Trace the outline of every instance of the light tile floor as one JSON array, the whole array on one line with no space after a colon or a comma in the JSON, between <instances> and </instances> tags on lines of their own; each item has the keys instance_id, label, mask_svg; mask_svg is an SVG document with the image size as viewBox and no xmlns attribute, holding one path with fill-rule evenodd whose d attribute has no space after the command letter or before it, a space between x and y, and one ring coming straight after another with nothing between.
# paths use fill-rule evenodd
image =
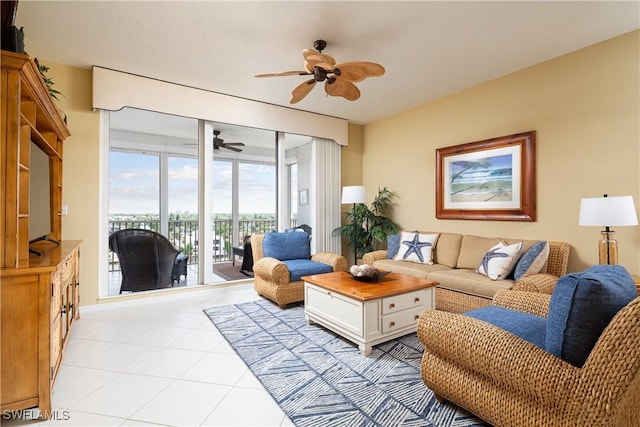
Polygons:
<instances>
[{"instance_id":1,"label":"light tile floor","mask_svg":"<svg viewBox=\"0 0 640 427\"><path fill-rule=\"evenodd\" d=\"M54 419L46 421L0 419L2 426L34 425L103 426L165 425L170 426L293 426L291 422L202 311L206 308L260 299L251 283L136 300L81 307L81 317L73 328L53 394ZM38 416L35 410L22 412L23 418Z\"/></svg>"}]
</instances>

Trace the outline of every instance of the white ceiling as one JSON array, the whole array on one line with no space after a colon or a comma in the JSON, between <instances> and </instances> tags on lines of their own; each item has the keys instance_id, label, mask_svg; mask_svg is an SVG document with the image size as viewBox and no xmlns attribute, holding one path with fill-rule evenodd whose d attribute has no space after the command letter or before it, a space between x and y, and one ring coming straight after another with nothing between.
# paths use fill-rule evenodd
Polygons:
<instances>
[{"instance_id":1,"label":"white ceiling","mask_svg":"<svg viewBox=\"0 0 640 427\"><path fill-rule=\"evenodd\" d=\"M345 118L354 123L364 124L627 32L640 28L640 2L586 1L527 2L515 1L484 2L386 1L371 2L303 1L296 2L148 1L35 1L21 0L18 7L16 26L24 26L26 51L40 59L87 68L96 65L236 96L288 106L291 89L308 77L297 76L257 79L254 74L303 69L302 49L313 47L313 41L322 38L329 43L324 52L335 57L338 62L361 60L377 62L386 67L386 75L356 83L362 92L361 98L353 102L326 95L320 85L294 108Z\"/></svg>"}]
</instances>

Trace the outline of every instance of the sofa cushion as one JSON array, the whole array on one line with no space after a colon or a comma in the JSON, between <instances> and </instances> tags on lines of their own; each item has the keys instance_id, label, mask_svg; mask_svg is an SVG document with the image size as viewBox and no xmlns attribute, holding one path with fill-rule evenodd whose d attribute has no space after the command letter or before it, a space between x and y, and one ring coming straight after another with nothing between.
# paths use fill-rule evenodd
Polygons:
<instances>
[{"instance_id":1,"label":"sofa cushion","mask_svg":"<svg viewBox=\"0 0 640 427\"><path fill-rule=\"evenodd\" d=\"M390 260L391 259L381 259L373 262L373 266L379 270L386 271L392 271L392 272L408 276L426 279L428 274L435 271L451 270L451 268L440 264L423 264L411 262Z\"/></svg>"},{"instance_id":2,"label":"sofa cushion","mask_svg":"<svg viewBox=\"0 0 640 427\"><path fill-rule=\"evenodd\" d=\"M458 268L476 270L481 260L488 251L494 246L499 243L502 239L498 238L491 238L472 235L464 235L462 239L459 255L456 266Z\"/></svg>"},{"instance_id":3,"label":"sofa cushion","mask_svg":"<svg viewBox=\"0 0 640 427\"><path fill-rule=\"evenodd\" d=\"M463 237L461 234L453 233L439 233L439 234L434 253L434 263L454 268L456 267L461 247Z\"/></svg>"},{"instance_id":4,"label":"sofa cushion","mask_svg":"<svg viewBox=\"0 0 640 427\"><path fill-rule=\"evenodd\" d=\"M569 274L560 278L551 297L547 326L545 349L573 365L580 367L584 364L599 337L616 313L638 295L635 284L631 276L623 267L616 265L596 265L582 272Z\"/></svg>"},{"instance_id":5,"label":"sofa cushion","mask_svg":"<svg viewBox=\"0 0 640 427\"><path fill-rule=\"evenodd\" d=\"M421 263L424 264L433 264L433 249L436 243L438 236L437 234L428 234L401 232L400 245L398 252L394 258L394 260L398 260Z\"/></svg>"},{"instance_id":6,"label":"sofa cushion","mask_svg":"<svg viewBox=\"0 0 640 427\"><path fill-rule=\"evenodd\" d=\"M501 280L493 280L488 277L476 272L475 270L463 269L452 269L428 272L427 279L439 282L438 287L490 299L493 298L498 290L506 289L510 289L514 286L514 281L509 279Z\"/></svg>"},{"instance_id":7,"label":"sofa cushion","mask_svg":"<svg viewBox=\"0 0 640 427\"><path fill-rule=\"evenodd\" d=\"M550 247L548 241L540 241L531 246L522 256L519 261L518 261L514 270L514 278L517 282L521 278L540 273L544 268L548 259L550 251Z\"/></svg>"},{"instance_id":8,"label":"sofa cushion","mask_svg":"<svg viewBox=\"0 0 640 427\"><path fill-rule=\"evenodd\" d=\"M263 245L263 252L265 257L272 257L282 261L296 259L311 259L309 234L305 232L286 232L282 233L276 232L272 232L264 234Z\"/></svg>"},{"instance_id":9,"label":"sofa cushion","mask_svg":"<svg viewBox=\"0 0 640 427\"><path fill-rule=\"evenodd\" d=\"M289 270L290 274L290 282L299 281L304 276L308 275L329 273L333 271L332 266L327 264L322 263L306 259L293 259L283 261ZM291 234L297 234L296 232Z\"/></svg>"},{"instance_id":10,"label":"sofa cushion","mask_svg":"<svg viewBox=\"0 0 640 427\"><path fill-rule=\"evenodd\" d=\"M398 234L393 234L395 235L391 235L387 236L387 258L389 259L393 259L396 255L399 249L400 245L400 235Z\"/></svg>"},{"instance_id":11,"label":"sofa cushion","mask_svg":"<svg viewBox=\"0 0 640 427\"><path fill-rule=\"evenodd\" d=\"M481 274L485 275L494 280L504 280L512 271L521 254L522 242L515 243L511 245L507 245L503 242L499 242L486 253L481 260L477 270Z\"/></svg>"},{"instance_id":12,"label":"sofa cushion","mask_svg":"<svg viewBox=\"0 0 640 427\"><path fill-rule=\"evenodd\" d=\"M493 306L489 306L479 309L470 311L463 314L463 315L481 320L487 322L507 331L539 347L544 349L546 330L546 319L529 313L520 312L502 307Z\"/></svg>"}]
</instances>

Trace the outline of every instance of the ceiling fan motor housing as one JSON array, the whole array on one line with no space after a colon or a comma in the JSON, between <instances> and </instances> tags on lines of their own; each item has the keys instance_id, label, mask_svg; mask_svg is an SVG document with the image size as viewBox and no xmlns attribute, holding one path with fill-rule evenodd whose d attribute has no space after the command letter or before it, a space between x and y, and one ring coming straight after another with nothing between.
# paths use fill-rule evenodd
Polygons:
<instances>
[{"instance_id":1,"label":"ceiling fan motor housing","mask_svg":"<svg viewBox=\"0 0 640 427\"><path fill-rule=\"evenodd\" d=\"M318 40L314 41L314 48L318 51L320 52L326 48L326 41L322 40Z\"/></svg>"}]
</instances>

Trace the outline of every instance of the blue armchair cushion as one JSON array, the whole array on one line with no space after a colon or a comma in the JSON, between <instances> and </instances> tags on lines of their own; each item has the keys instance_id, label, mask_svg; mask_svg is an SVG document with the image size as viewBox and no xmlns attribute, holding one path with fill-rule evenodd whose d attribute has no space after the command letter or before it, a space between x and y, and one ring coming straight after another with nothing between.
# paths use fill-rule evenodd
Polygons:
<instances>
[{"instance_id":1,"label":"blue armchair cushion","mask_svg":"<svg viewBox=\"0 0 640 427\"><path fill-rule=\"evenodd\" d=\"M539 347L544 349L546 329L546 319L535 315L495 306L490 306L464 313L463 315L481 320L487 322L507 331Z\"/></svg>"},{"instance_id":2,"label":"blue armchair cushion","mask_svg":"<svg viewBox=\"0 0 640 427\"><path fill-rule=\"evenodd\" d=\"M290 282L301 280L301 277L308 275L328 273L334 271L331 265L313 261L308 259L294 259L292 260L287 260L283 261L286 265L290 273ZM300 233L290 233L293 234L302 234Z\"/></svg>"},{"instance_id":3,"label":"blue armchair cushion","mask_svg":"<svg viewBox=\"0 0 640 427\"><path fill-rule=\"evenodd\" d=\"M309 234L305 232L287 232L283 233L273 232L271 233L266 233L263 240L263 253L265 257L272 257L282 261L300 259L304 259L308 260L311 258Z\"/></svg>"},{"instance_id":4,"label":"blue armchair cushion","mask_svg":"<svg viewBox=\"0 0 640 427\"><path fill-rule=\"evenodd\" d=\"M618 311L638 296L634 281L626 269L618 265L596 265L582 272L569 274L560 278L551 297L547 326L545 349L566 361L578 367L583 365L601 334Z\"/></svg>"}]
</instances>

